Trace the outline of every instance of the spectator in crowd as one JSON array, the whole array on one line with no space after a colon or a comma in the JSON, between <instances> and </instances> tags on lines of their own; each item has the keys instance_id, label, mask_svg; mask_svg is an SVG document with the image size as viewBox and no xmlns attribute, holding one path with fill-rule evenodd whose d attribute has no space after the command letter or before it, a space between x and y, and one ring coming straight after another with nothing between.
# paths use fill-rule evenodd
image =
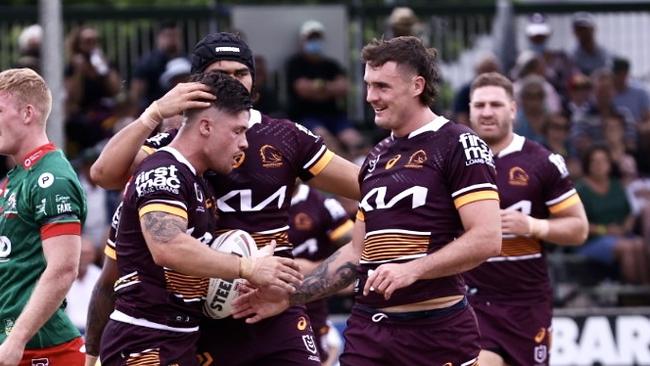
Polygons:
<instances>
[{"instance_id":1,"label":"spectator in crowd","mask_svg":"<svg viewBox=\"0 0 650 366\"><path fill-rule=\"evenodd\" d=\"M256 72L255 83L254 108L265 114L278 118L282 118L286 116L277 96L277 92L270 83L270 77L266 59L261 55L255 55L254 59Z\"/></svg>"},{"instance_id":2,"label":"spectator in crowd","mask_svg":"<svg viewBox=\"0 0 650 366\"><path fill-rule=\"evenodd\" d=\"M42 27L38 24L33 24L23 29L18 38L18 44L19 58L16 60L15 67L20 68L24 67L29 68L40 74L41 62L40 52L43 33Z\"/></svg>"},{"instance_id":3,"label":"spectator in crowd","mask_svg":"<svg viewBox=\"0 0 650 366\"><path fill-rule=\"evenodd\" d=\"M470 97L471 79L459 89L454 98L453 113L455 122L460 123L465 125L469 125L469 109ZM500 66L496 56L490 54L483 57L475 66L475 76L485 73L494 72L500 72Z\"/></svg>"},{"instance_id":4,"label":"spectator in crowd","mask_svg":"<svg viewBox=\"0 0 650 366\"><path fill-rule=\"evenodd\" d=\"M159 27L156 37L156 47L149 53L140 59L135 69L133 78L131 81L131 98L138 106L142 110L153 102L161 97L165 94L166 89L160 85L160 77L165 72L168 62L177 57L181 56L182 43L181 38L181 33L175 22L163 22Z\"/></svg>"},{"instance_id":5,"label":"spectator in crowd","mask_svg":"<svg viewBox=\"0 0 650 366\"><path fill-rule=\"evenodd\" d=\"M589 78L581 73L574 73L569 79L567 87L568 93L568 99L566 100L564 109L568 112L570 121L583 119L587 113L590 107L590 102L592 98L593 89L591 81Z\"/></svg>"},{"instance_id":6,"label":"spectator in crowd","mask_svg":"<svg viewBox=\"0 0 650 366\"><path fill-rule=\"evenodd\" d=\"M289 95L289 118L300 123L325 139L327 145L335 149L339 142L348 152L353 153L362 142L362 137L347 118L344 105L349 85L344 71L337 61L324 55L324 45L325 29L322 23L315 20L307 20L300 28L299 34L301 51L293 56L287 62L287 76Z\"/></svg>"},{"instance_id":7,"label":"spectator in crowd","mask_svg":"<svg viewBox=\"0 0 650 366\"><path fill-rule=\"evenodd\" d=\"M610 154L613 167L613 171L621 180L625 186L635 178L637 174L636 164L633 157L628 150L625 141L625 119L621 114L614 113L603 118L603 132L605 136L605 142Z\"/></svg>"},{"instance_id":8,"label":"spectator in crowd","mask_svg":"<svg viewBox=\"0 0 650 366\"><path fill-rule=\"evenodd\" d=\"M646 89L638 83L631 80L629 76L630 70L630 64L628 60L623 58L615 58L612 65L615 94L614 99L614 104L620 108L627 108L633 116L638 132L637 150L635 155L639 171L645 175L650 175L650 97Z\"/></svg>"},{"instance_id":9,"label":"spectator in crowd","mask_svg":"<svg viewBox=\"0 0 650 366\"><path fill-rule=\"evenodd\" d=\"M101 270L95 263L98 256L95 245L88 238L84 237L82 239L81 253L77 277L73 283L67 295L67 302L66 313L74 325L83 333L85 330L88 308L91 295L95 283L99 277Z\"/></svg>"},{"instance_id":10,"label":"spectator in crowd","mask_svg":"<svg viewBox=\"0 0 650 366\"><path fill-rule=\"evenodd\" d=\"M545 96L544 101L545 109L549 112L555 113L560 111L561 107L561 100L555 88L546 80L545 69L545 65L543 57L531 51L523 51L518 57L515 65L512 71L513 81L514 79L513 87L517 104L522 104L521 95L522 84L527 77L533 75L539 76L539 80L542 84Z\"/></svg>"},{"instance_id":11,"label":"spectator in crowd","mask_svg":"<svg viewBox=\"0 0 650 366\"><path fill-rule=\"evenodd\" d=\"M544 145L554 153L561 155L564 159L570 174L570 177L574 180L582 175L582 173L579 159L576 158L574 150L569 142L569 136L570 124L569 119L566 113L554 113L546 116L542 129Z\"/></svg>"},{"instance_id":12,"label":"spectator in crowd","mask_svg":"<svg viewBox=\"0 0 650 366\"><path fill-rule=\"evenodd\" d=\"M621 115L625 121L625 140L626 148L630 151L635 151L636 144L637 132L632 116L626 108L619 108L614 103L614 92L613 77L610 69L599 69L594 72L592 76L592 81L594 88L594 93L585 114L572 116L571 139L573 145L579 154L583 154L592 144L605 144L604 119L614 114Z\"/></svg>"},{"instance_id":13,"label":"spectator in crowd","mask_svg":"<svg viewBox=\"0 0 650 366\"><path fill-rule=\"evenodd\" d=\"M411 8L407 7L395 7L391 13L387 20L387 30L386 38L392 38L402 36L415 36L421 39L426 45L426 29L423 23L419 19Z\"/></svg>"},{"instance_id":14,"label":"spectator in crowd","mask_svg":"<svg viewBox=\"0 0 650 366\"><path fill-rule=\"evenodd\" d=\"M545 81L540 75L531 75L519 81L520 88L518 93L516 93L516 98L520 107L517 111L515 126L515 133L537 142L543 142L543 125L549 113L545 104L546 92L544 88Z\"/></svg>"},{"instance_id":15,"label":"spectator in crowd","mask_svg":"<svg viewBox=\"0 0 650 366\"><path fill-rule=\"evenodd\" d=\"M572 59L577 68L585 75L590 75L596 70L602 68L610 68L612 60L610 53L605 49L597 44L595 37L595 22L593 17L590 13L584 12L579 12L574 15L572 22L574 35L577 41L577 45L572 54Z\"/></svg>"},{"instance_id":16,"label":"spectator in crowd","mask_svg":"<svg viewBox=\"0 0 650 366\"><path fill-rule=\"evenodd\" d=\"M590 235L587 241L577 252L595 261L615 268L617 263L624 281L637 284L642 283L648 283L649 277L647 255L644 243L641 238L632 234L634 219L624 188L620 180L614 177L612 173L612 161L609 151L606 147L597 145L590 148L583 157L582 164L585 177L577 183L576 187L584 205L590 225L589 231Z\"/></svg>"},{"instance_id":17,"label":"spectator in crowd","mask_svg":"<svg viewBox=\"0 0 650 366\"><path fill-rule=\"evenodd\" d=\"M558 50L551 50L548 46L548 41L552 33L551 27L546 21L546 17L539 13L535 13L530 17L526 26L525 31L529 45L529 49L543 60L544 68L544 76L562 98L566 98L567 92L567 82L574 68L568 56L564 51Z\"/></svg>"},{"instance_id":18,"label":"spectator in crowd","mask_svg":"<svg viewBox=\"0 0 650 366\"><path fill-rule=\"evenodd\" d=\"M170 60L165 66L165 70L159 78L159 86L165 93L170 90L179 83L188 81L191 73L191 63L186 57L178 57Z\"/></svg>"},{"instance_id":19,"label":"spectator in crowd","mask_svg":"<svg viewBox=\"0 0 650 366\"><path fill-rule=\"evenodd\" d=\"M628 60L623 58L615 58L612 65L613 77L613 82L615 93L614 100L614 104L619 107L627 108L631 113L636 123L638 124L646 122L650 122L650 98L647 91L640 85L630 80L629 76L630 68L630 64Z\"/></svg>"},{"instance_id":20,"label":"spectator in crowd","mask_svg":"<svg viewBox=\"0 0 650 366\"><path fill-rule=\"evenodd\" d=\"M102 51L97 30L90 26L82 26L72 30L68 36L67 43L69 62L66 67L65 74L66 104L66 133L68 140L67 152L73 158L83 149L93 146L107 136L111 132L103 127L102 123L112 115L114 104L113 98L118 94L121 84L121 79L116 69L111 66Z\"/></svg>"}]
</instances>

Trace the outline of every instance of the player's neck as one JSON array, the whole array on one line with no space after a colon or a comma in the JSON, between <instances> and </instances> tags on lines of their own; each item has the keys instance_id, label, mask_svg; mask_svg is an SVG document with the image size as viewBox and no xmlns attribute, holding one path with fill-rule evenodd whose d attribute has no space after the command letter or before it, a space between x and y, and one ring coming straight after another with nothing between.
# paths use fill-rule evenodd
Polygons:
<instances>
[{"instance_id":1,"label":"player's neck","mask_svg":"<svg viewBox=\"0 0 650 366\"><path fill-rule=\"evenodd\" d=\"M204 161L201 150L196 148L197 146L201 146L201 144L182 138L172 141L168 146L176 150L193 166L196 171L196 175L202 175L207 168L203 161Z\"/></svg>"},{"instance_id":2,"label":"player's neck","mask_svg":"<svg viewBox=\"0 0 650 366\"><path fill-rule=\"evenodd\" d=\"M500 152L511 144L514 138L514 134L513 133L509 133L508 135L499 141L494 143L488 143L488 145L495 156L497 156Z\"/></svg>"},{"instance_id":3,"label":"player's neck","mask_svg":"<svg viewBox=\"0 0 650 366\"><path fill-rule=\"evenodd\" d=\"M47 136L44 131L40 132L35 132L34 134L30 134L29 138L23 139L21 144L18 150L12 157L15 162L19 163L24 161L27 157L27 155L33 153L37 149L42 146L47 144L50 142Z\"/></svg>"},{"instance_id":4,"label":"player's neck","mask_svg":"<svg viewBox=\"0 0 650 366\"><path fill-rule=\"evenodd\" d=\"M406 136L412 132L431 122L438 117L429 107L423 106L417 109L412 113L408 115L404 118L406 122L397 128L394 128L392 131L393 135L397 137L402 137Z\"/></svg>"}]
</instances>

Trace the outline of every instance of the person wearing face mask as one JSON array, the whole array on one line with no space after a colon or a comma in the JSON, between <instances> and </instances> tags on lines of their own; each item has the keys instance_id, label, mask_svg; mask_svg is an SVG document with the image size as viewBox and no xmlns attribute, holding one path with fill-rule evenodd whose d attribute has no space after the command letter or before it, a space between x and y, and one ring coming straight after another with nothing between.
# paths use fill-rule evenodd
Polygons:
<instances>
[{"instance_id":1,"label":"person wearing face mask","mask_svg":"<svg viewBox=\"0 0 650 366\"><path fill-rule=\"evenodd\" d=\"M321 22L314 20L307 20L300 28L299 34L300 42L300 51L289 59L287 63L287 76L289 100L288 108L289 116L293 120L302 124L324 138L329 148L338 152L342 147L344 152L354 154L363 141L361 136L347 118L344 105L349 85L344 71L337 61L324 55L325 43L325 28Z\"/></svg>"},{"instance_id":2,"label":"person wearing face mask","mask_svg":"<svg viewBox=\"0 0 650 366\"><path fill-rule=\"evenodd\" d=\"M545 16L539 13L534 13L529 19L525 29L528 45L528 50L541 57L544 65L544 77L555 89L561 96L566 97L567 93L566 85L570 76L574 74L577 70L565 52L560 50L554 50L549 48L549 39L552 33L551 27L547 22Z\"/></svg>"}]
</instances>

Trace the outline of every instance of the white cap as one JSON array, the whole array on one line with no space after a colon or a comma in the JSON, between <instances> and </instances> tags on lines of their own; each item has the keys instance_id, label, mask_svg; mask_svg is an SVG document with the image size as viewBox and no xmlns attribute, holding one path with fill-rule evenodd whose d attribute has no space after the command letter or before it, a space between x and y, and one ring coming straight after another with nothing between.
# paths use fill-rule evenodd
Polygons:
<instances>
[{"instance_id":1,"label":"white cap","mask_svg":"<svg viewBox=\"0 0 650 366\"><path fill-rule=\"evenodd\" d=\"M314 33L317 33L324 34L325 30L325 29L322 23L316 20L309 20L305 22L304 22L300 28L300 36L302 37L306 37Z\"/></svg>"},{"instance_id":2,"label":"white cap","mask_svg":"<svg viewBox=\"0 0 650 366\"><path fill-rule=\"evenodd\" d=\"M549 26L546 22L545 18L542 14L536 13L531 16L528 24L527 24L525 32L528 37L540 36L540 35L544 36L548 36L551 34L551 30Z\"/></svg>"},{"instance_id":3,"label":"white cap","mask_svg":"<svg viewBox=\"0 0 650 366\"><path fill-rule=\"evenodd\" d=\"M191 64L189 60L183 57L179 57L171 60L166 64L166 68L165 72L161 75L159 79L160 85L165 88L169 88L171 86L170 83L173 78L182 75L190 75L191 71Z\"/></svg>"}]
</instances>

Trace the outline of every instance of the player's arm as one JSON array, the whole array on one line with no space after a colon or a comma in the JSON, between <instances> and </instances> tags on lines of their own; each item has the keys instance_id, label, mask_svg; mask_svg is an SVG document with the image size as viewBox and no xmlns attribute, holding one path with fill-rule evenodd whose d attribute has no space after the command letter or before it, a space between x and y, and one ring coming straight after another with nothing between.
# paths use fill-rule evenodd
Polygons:
<instances>
[{"instance_id":1,"label":"player's arm","mask_svg":"<svg viewBox=\"0 0 650 366\"><path fill-rule=\"evenodd\" d=\"M43 253L47 264L36 285L25 307L20 315L16 320L13 328L2 345L3 351L10 350L13 358L17 356L16 365L21 357L28 342L37 332L52 316L61 305L77 275L81 249L81 239L79 235L64 234L47 238L42 241ZM0 351L0 355L4 362L11 364L11 360L6 359L7 355Z\"/></svg>"},{"instance_id":2,"label":"player's arm","mask_svg":"<svg viewBox=\"0 0 650 366\"><path fill-rule=\"evenodd\" d=\"M311 187L338 195L357 201L360 199L360 192L358 180L359 167L351 162L335 154L328 164L315 176L307 182Z\"/></svg>"},{"instance_id":3,"label":"player's arm","mask_svg":"<svg viewBox=\"0 0 650 366\"><path fill-rule=\"evenodd\" d=\"M170 268L186 275L207 278L221 278L229 280L240 278L246 279L256 286L276 285L287 291L293 291L295 286L299 284L302 278L297 265L292 259L277 257L245 258L212 250L207 246L186 233L187 227L187 220L183 217L163 211L147 211L141 209L140 223L145 240L154 260L157 265Z\"/></svg>"},{"instance_id":4,"label":"player's arm","mask_svg":"<svg viewBox=\"0 0 650 366\"><path fill-rule=\"evenodd\" d=\"M568 205L557 210L552 210L550 219L540 219L534 218L518 211L510 210L501 210L502 229L504 233L522 236L531 236L541 240L560 245L581 245L586 239L589 233L590 228L583 205L576 194L565 201Z\"/></svg>"},{"instance_id":5,"label":"player's arm","mask_svg":"<svg viewBox=\"0 0 650 366\"><path fill-rule=\"evenodd\" d=\"M368 278L364 287L364 295L368 294L371 290L383 293L386 299L390 298L394 291L407 286L420 279L433 279L463 273L477 266L489 258L499 254L501 247L501 235L498 200L486 199L463 204L458 210L465 232L458 238L435 252L404 264L396 264L392 263L379 266Z\"/></svg>"},{"instance_id":6,"label":"player's arm","mask_svg":"<svg viewBox=\"0 0 650 366\"><path fill-rule=\"evenodd\" d=\"M140 149L145 141L156 127L166 118L172 117L188 109L210 107L210 101L216 98L209 91L209 87L201 83L182 83L177 85L160 99L156 101L143 112L140 117L112 137L108 142L91 168L91 179L96 183L106 189L117 189L122 188L132 173L134 168L147 154Z\"/></svg>"},{"instance_id":7,"label":"player's arm","mask_svg":"<svg viewBox=\"0 0 650 366\"><path fill-rule=\"evenodd\" d=\"M357 219L354 229L352 242L342 247L321 263L312 273L307 276L293 294L283 298L279 298L272 293L268 295L263 289L250 292L237 298L233 303L234 309L233 318L247 318L245 322L251 324L280 313L292 305L303 304L332 295L352 284L358 275L357 266L363 250L363 242L365 234L365 223Z\"/></svg>"},{"instance_id":8,"label":"player's arm","mask_svg":"<svg viewBox=\"0 0 650 366\"><path fill-rule=\"evenodd\" d=\"M85 338L86 350L86 366L94 366L98 357L102 333L109 319L110 313L114 310L115 297L113 286L119 275L117 264L114 258L106 255L100 276L94 286L90 299L87 318Z\"/></svg>"}]
</instances>

